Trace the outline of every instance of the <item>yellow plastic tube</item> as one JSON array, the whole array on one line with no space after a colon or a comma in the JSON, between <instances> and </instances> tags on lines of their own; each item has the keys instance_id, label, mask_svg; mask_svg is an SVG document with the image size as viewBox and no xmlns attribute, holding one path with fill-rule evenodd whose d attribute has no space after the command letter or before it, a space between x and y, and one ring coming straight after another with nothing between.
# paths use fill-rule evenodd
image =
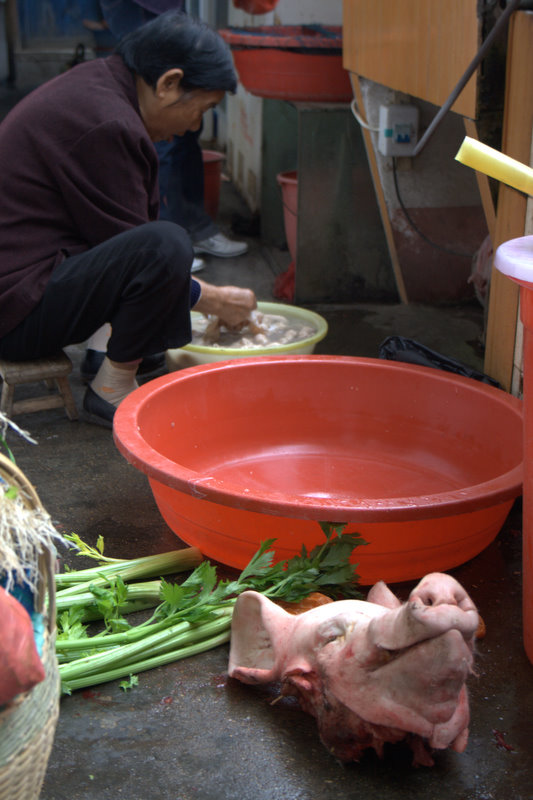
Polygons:
<instances>
[{"instance_id":1,"label":"yellow plastic tube","mask_svg":"<svg viewBox=\"0 0 533 800\"><path fill-rule=\"evenodd\" d=\"M460 162L529 195L533 195L533 169L510 157L470 137L465 138L455 158Z\"/></svg>"}]
</instances>

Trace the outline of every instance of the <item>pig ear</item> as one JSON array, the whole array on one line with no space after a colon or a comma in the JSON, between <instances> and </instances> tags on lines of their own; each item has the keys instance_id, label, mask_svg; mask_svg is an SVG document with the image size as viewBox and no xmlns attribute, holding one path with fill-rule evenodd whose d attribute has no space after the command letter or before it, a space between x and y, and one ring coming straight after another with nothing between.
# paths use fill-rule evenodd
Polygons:
<instances>
[{"instance_id":1,"label":"pig ear","mask_svg":"<svg viewBox=\"0 0 533 800\"><path fill-rule=\"evenodd\" d=\"M279 679L276 642L283 640L288 629L294 622L294 618L288 613L261 594L253 591L246 591L238 597L234 610L232 621L230 653L228 671L229 676L247 683L267 683Z\"/></svg>"},{"instance_id":2,"label":"pig ear","mask_svg":"<svg viewBox=\"0 0 533 800\"><path fill-rule=\"evenodd\" d=\"M391 591L383 581L380 581L373 586L369 592L367 597L367 601L392 609L396 609L402 605L400 601Z\"/></svg>"}]
</instances>

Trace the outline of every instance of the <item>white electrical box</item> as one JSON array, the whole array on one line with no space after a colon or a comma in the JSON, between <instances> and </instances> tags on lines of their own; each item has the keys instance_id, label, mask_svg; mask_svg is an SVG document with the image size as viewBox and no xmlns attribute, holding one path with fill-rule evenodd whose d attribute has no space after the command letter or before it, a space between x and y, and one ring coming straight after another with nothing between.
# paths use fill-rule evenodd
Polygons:
<instances>
[{"instance_id":1,"label":"white electrical box","mask_svg":"<svg viewBox=\"0 0 533 800\"><path fill-rule=\"evenodd\" d=\"M393 105L380 105L379 123L378 149L385 156L408 156L412 155L418 137L418 120L419 112L416 106L404 104L397 104Z\"/></svg>"}]
</instances>

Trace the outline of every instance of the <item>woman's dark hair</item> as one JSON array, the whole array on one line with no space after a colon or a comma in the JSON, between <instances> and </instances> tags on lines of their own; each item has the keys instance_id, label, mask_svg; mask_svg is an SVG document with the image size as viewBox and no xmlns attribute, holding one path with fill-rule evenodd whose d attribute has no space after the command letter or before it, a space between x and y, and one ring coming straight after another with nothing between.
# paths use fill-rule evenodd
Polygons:
<instances>
[{"instance_id":1,"label":"woman's dark hair","mask_svg":"<svg viewBox=\"0 0 533 800\"><path fill-rule=\"evenodd\" d=\"M194 19L180 11L168 11L128 34L118 43L115 52L119 54L129 69L140 76L148 84L154 89L160 76L170 69L179 68L183 70L182 87L186 89L220 90L232 92L236 92L237 80L229 47L217 33L203 22Z\"/></svg>"}]
</instances>

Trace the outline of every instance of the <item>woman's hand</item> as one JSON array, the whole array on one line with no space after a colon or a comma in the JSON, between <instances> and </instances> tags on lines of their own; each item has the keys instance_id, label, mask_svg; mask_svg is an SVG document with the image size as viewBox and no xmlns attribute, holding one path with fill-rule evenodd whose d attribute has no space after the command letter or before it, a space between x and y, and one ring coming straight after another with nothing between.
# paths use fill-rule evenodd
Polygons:
<instances>
[{"instance_id":1,"label":"woman's hand","mask_svg":"<svg viewBox=\"0 0 533 800\"><path fill-rule=\"evenodd\" d=\"M201 296L193 309L207 315L215 315L227 328L239 330L249 319L251 314L257 306L257 302L255 294L252 290L233 286L213 286L195 278L201 286Z\"/></svg>"}]
</instances>

